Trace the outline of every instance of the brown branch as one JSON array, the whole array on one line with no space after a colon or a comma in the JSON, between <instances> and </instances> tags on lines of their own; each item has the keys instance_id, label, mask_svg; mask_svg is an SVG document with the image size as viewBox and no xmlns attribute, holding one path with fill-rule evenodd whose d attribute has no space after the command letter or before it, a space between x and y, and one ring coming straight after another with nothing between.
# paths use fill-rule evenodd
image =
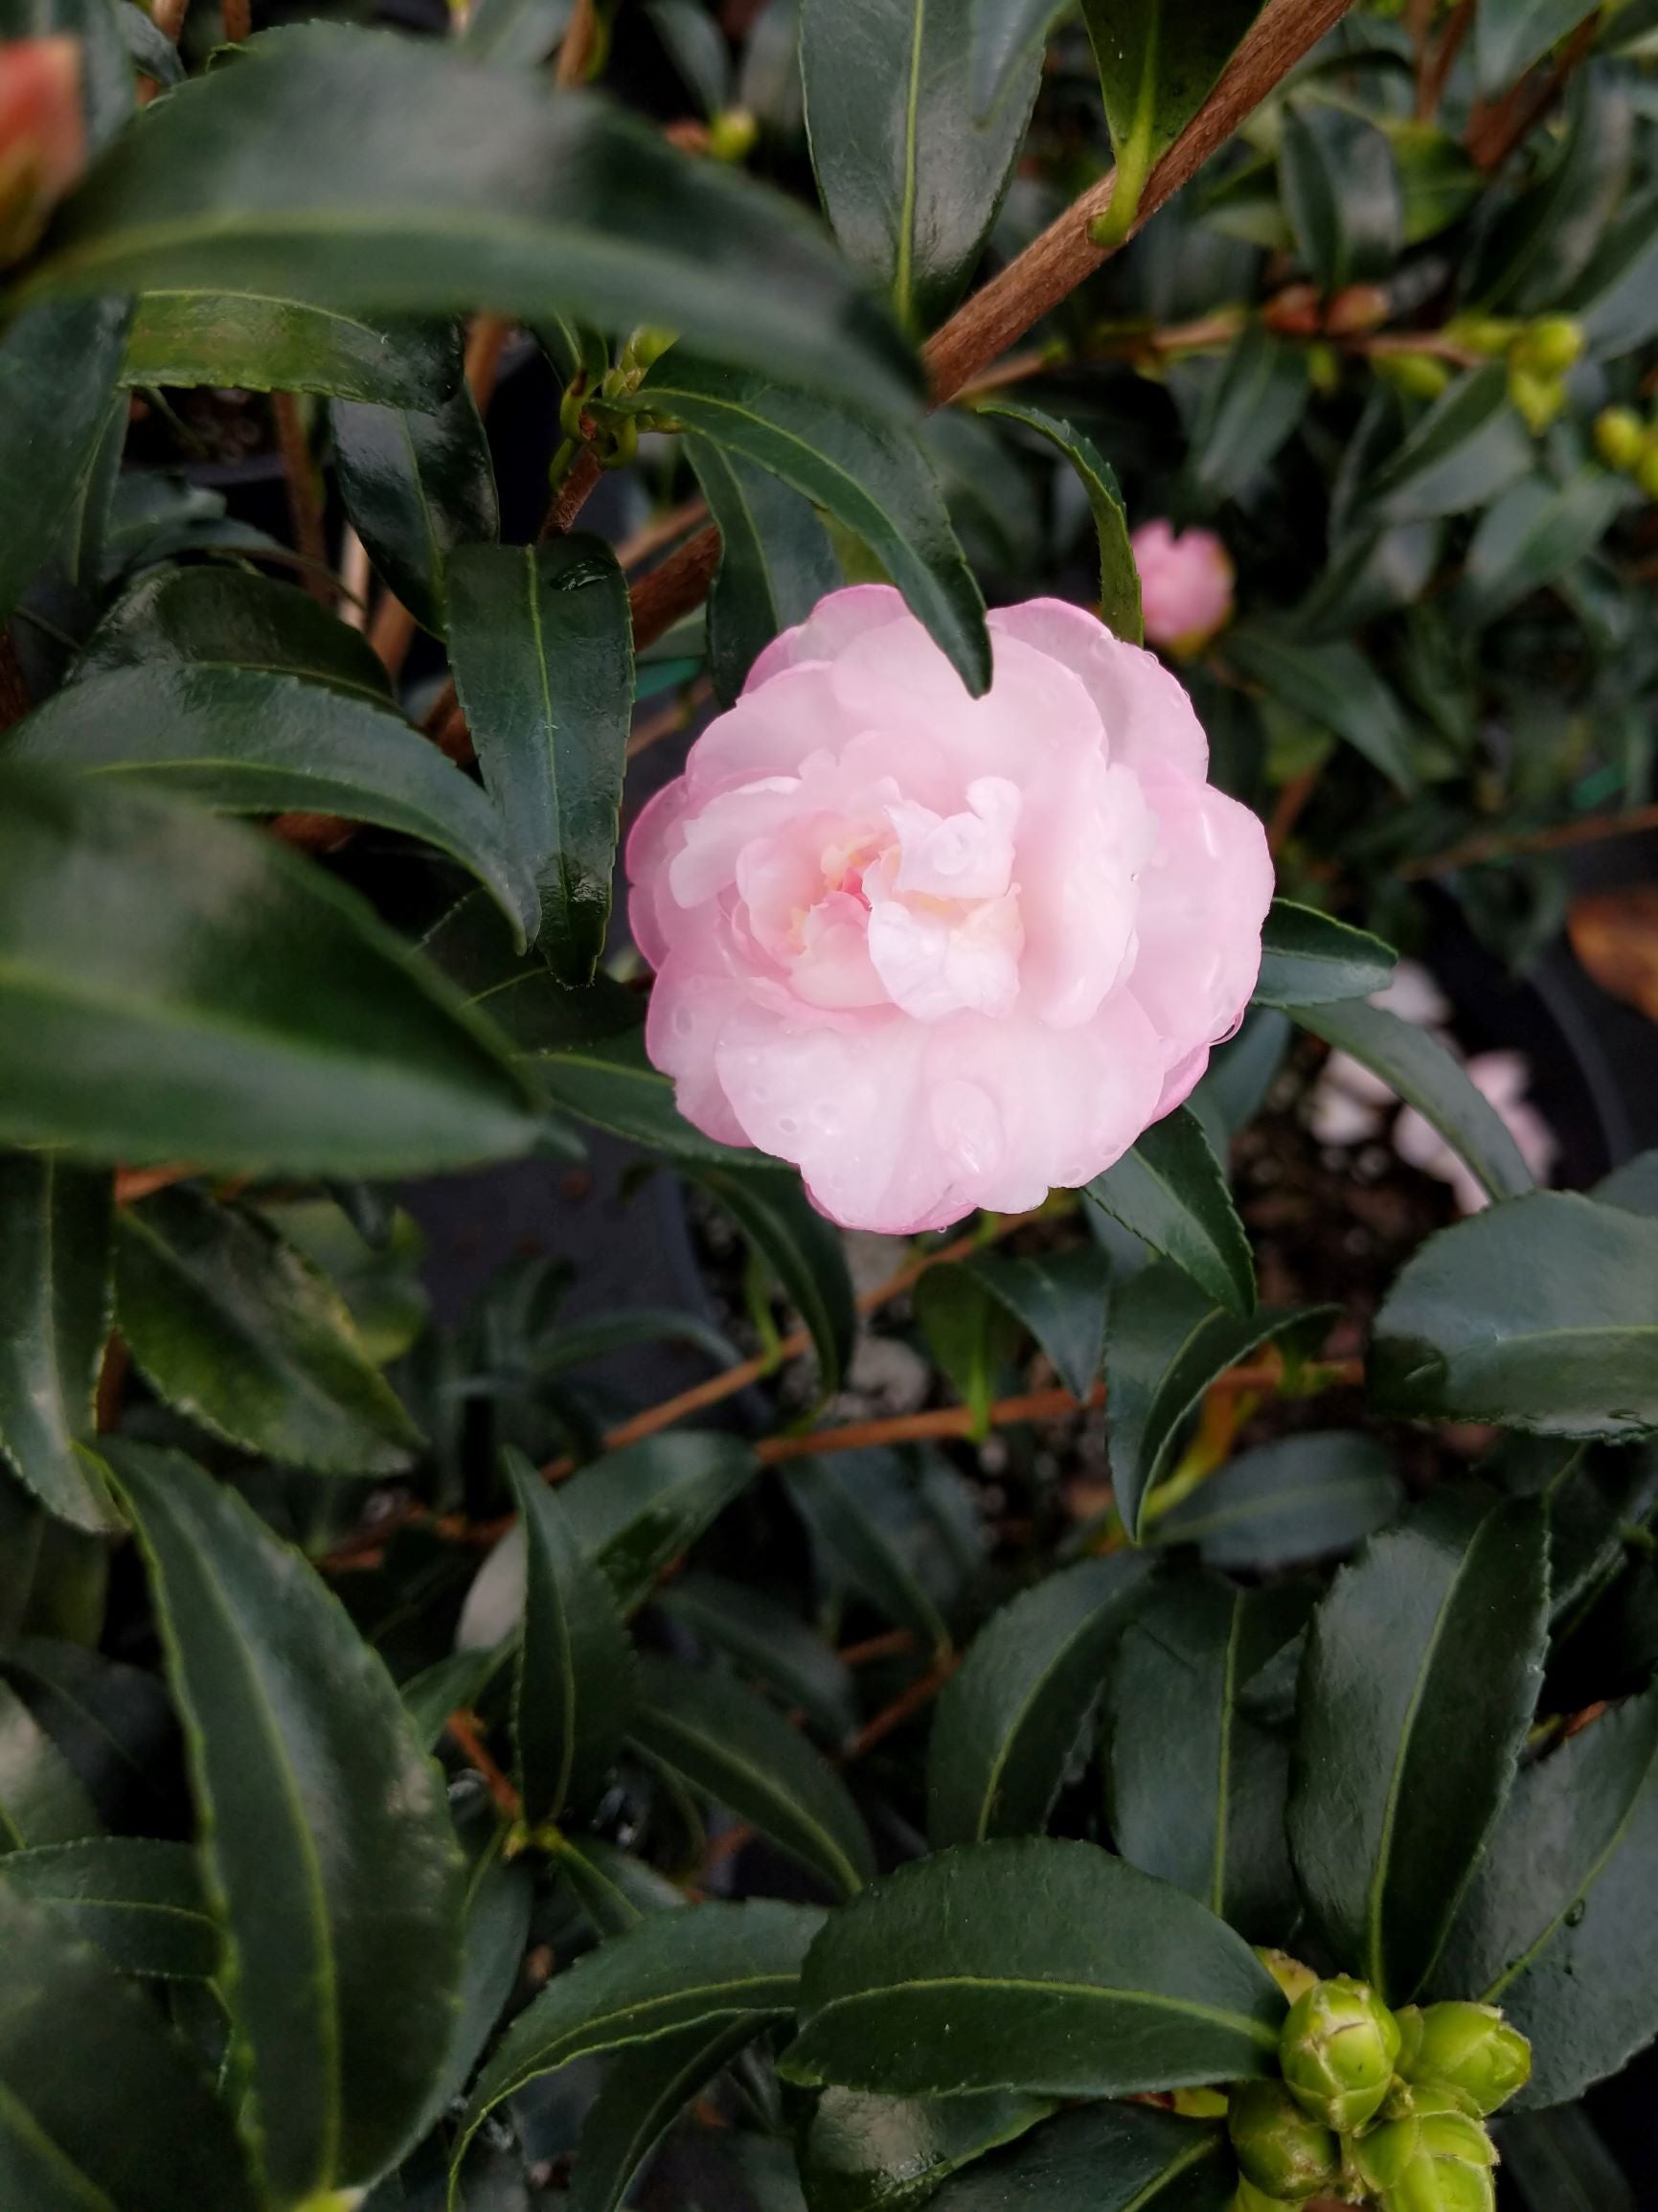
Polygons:
<instances>
[{"instance_id":1,"label":"brown branch","mask_svg":"<svg viewBox=\"0 0 1658 2212\"><path fill-rule=\"evenodd\" d=\"M253 34L251 0L221 0L221 11L225 39L231 43L242 43Z\"/></svg>"},{"instance_id":2,"label":"brown branch","mask_svg":"<svg viewBox=\"0 0 1658 2212\"><path fill-rule=\"evenodd\" d=\"M1494 832L1473 836L1434 855L1402 861L1396 872L1400 880L1415 880L1451 873L1463 867L1487 863L1533 853L1551 851L1658 831L1658 804L1649 804L1617 815L1600 816L1528 832Z\"/></svg>"},{"instance_id":3,"label":"brown branch","mask_svg":"<svg viewBox=\"0 0 1658 2212\"><path fill-rule=\"evenodd\" d=\"M447 1730L467 1760L483 1777L497 1807L511 1819L516 1820L523 1811L518 1792L483 1744L476 1716L464 1708L449 1715L446 1722Z\"/></svg>"},{"instance_id":4,"label":"brown branch","mask_svg":"<svg viewBox=\"0 0 1658 2212\"><path fill-rule=\"evenodd\" d=\"M1437 43L1426 49L1420 58L1417 83L1416 120L1423 124L1435 119L1452 67L1473 23L1475 0L1462 0Z\"/></svg>"},{"instance_id":5,"label":"brown branch","mask_svg":"<svg viewBox=\"0 0 1658 2212\"><path fill-rule=\"evenodd\" d=\"M321 500L303 420L293 394L273 393L271 403L282 456L290 518L299 554L314 566L304 570L305 588L325 606L332 604L332 582L327 578L328 553Z\"/></svg>"},{"instance_id":6,"label":"brown branch","mask_svg":"<svg viewBox=\"0 0 1658 2212\"><path fill-rule=\"evenodd\" d=\"M554 80L560 88L574 88L585 82L599 41L600 29L595 0L576 0L571 18L558 51Z\"/></svg>"},{"instance_id":7,"label":"brown branch","mask_svg":"<svg viewBox=\"0 0 1658 2212\"><path fill-rule=\"evenodd\" d=\"M585 446L576 458L552 500L543 522L540 535L543 540L567 534L573 529L588 498L598 484L602 473L602 462L591 446Z\"/></svg>"},{"instance_id":8,"label":"brown branch","mask_svg":"<svg viewBox=\"0 0 1658 2212\"><path fill-rule=\"evenodd\" d=\"M835 1764L846 1765L867 1753L934 1699L954 1674L961 1661L958 1654L946 1653L908 1685L889 1705L870 1720L857 1732Z\"/></svg>"},{"instance_id":9,"label":"brown branch","mask_svg":"<svg viewBox=\"0 0 1658 2212\"><path fill-rule=\"evenodd\" d=\"M1467 152L1476 165L1489 174L1501 169L1548 113L1579 65L1593 49L1600 29L1600 11L1595 11L1579 25L1535 92L1528 97L1525 80L1492 109L1477 109L1468 126Z\"/></svg>"}]
</instances>

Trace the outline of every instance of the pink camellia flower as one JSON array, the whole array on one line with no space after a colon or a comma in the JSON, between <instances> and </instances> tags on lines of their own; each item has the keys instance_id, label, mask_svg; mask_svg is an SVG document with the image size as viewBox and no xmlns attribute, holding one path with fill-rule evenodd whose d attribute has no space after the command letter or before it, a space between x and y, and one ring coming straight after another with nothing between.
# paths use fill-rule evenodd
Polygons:
<instances>
[{"instance_id":1,"label":"pink camellia flower","mask_svg":"<svg viewBox=\"0 0 1658 2212\"><path fill-rule=\"evenodd\" d=\"M1132 534L1131 545L1141 580L1145 633L1148 642L1183 658L1197 653L1230 620L1233 612L1235 570L1221 539L1208 530L1194 527L1177 536L1165 518L1147 522Z\"/></svg>"},{"instance_id":2,"label":"pink camellia flower","mask_svg":"<svg viewBox=\"0 0 1658 2212\"><path fill-rule=\"evenodd\" d=\"M80 94L80 48L74 37L56 36L0 43L0 260L13 259L33 244L50 208L77 179L86 164L86 144Z\"/></svg>"},{"instance_id":3,"label":"pink camellia flower","mask_svg":"<svg viewBox=\"0 0 1658 2212\"><path fill-rule=\"evenodd\" d=\"M1207 744L1183 688L1159 663L1075 606L1043 599L990 614L994 684L975 701L897 591L866 585L833 593L761 655L738 701L694 742L684 773L643 810L627 847L631 929L657 974L646 1036L650 1060L675 1080L679 1110L708 1135L794 1161L819 1209L843 1225L897 1234L943 1227L977 1207L1017 1211L1102 1172L1196 1083L1214 1045L1238 1026L1256 980L1273 872L1260 821L1206 783Z\"/></svg>"}]
</instances>

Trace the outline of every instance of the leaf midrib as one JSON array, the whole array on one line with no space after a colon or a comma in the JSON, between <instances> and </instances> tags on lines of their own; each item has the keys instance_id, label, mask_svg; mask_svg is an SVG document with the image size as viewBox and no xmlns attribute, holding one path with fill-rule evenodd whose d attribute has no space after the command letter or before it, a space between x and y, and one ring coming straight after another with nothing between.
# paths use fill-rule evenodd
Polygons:
<instances>
[{"instance_id":1,"label":"leaf midrib","mask_svg":"<svg viewBox=\"0 0 1658 2212\"><path fill-rule=\"evenodd\" d=\"M760 1798L783 1810L815 1836L851 1894L863 1887L863 1878L820 1816L779 1785L778 1778L767 1768L756 1766L735 1747L700 1730L694 1722L653 1704L642 1718L653 1728L703 1750L716 1771L722 1767L755 1784ZM657 1755L672 1763L671 1754L659 1749ZM801 1739L802 1750L811 1750Z\"/></svg>"},{"instance_id":2,"label":"leaf midrib","mask_svg":"<svg viewBox=\"0 0 1658 2212\"><path fill-rule=\"evenodd\" d=\"M860 2006L900 2000L912 1995L959 1989L1076 1998L1162 2011L1238 2031L1261 2047L1277 2054L1281 2033L1249 2016L1190 1999L1102 1983L1076 1983L1018 1974L995 1975L959 1973L920 1977L825 1999L803 2023L803 2035L811 2035L830 2014Z\"/></svg>"}]
</instances>

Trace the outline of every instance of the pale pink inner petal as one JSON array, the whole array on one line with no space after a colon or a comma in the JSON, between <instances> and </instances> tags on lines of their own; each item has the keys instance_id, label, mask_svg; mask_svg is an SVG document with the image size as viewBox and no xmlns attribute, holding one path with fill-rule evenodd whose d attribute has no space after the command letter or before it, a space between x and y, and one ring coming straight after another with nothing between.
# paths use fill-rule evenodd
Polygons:
<instances>
[{"instance_id":1,"label":"pale pink inner petal","mask_svg":"<svg viewBox=\"0 0 1658 2212\"><path fill-rule=\"evenodd\" d=\"M1095 617L1063 602L1039 598L1020 605L993 610L988 619L997 639L1016 639L1038 654L1049 656L1076 675L1085 688L1104 729L1110 761L1136 768L1157 764L1200 781L1208 774L1208 743L1186 691L1154 655L1115 638Z\"/></svg>"},{"instance_id":2,"label":"pale pink inner petal","mask_svg":"<svg viewBox=\"0 0 1658 2212\"><path fill-rule=\"evenodd\" d=\"M889 585L867 584L848 587L822 600L806 621L783 632L759 654L744 684L744 696L755 691L784 670L811 661L823 662L836 659L851 641L867 630L901 621L913 621L900 593Z\"/></svg>"}]
</instances>

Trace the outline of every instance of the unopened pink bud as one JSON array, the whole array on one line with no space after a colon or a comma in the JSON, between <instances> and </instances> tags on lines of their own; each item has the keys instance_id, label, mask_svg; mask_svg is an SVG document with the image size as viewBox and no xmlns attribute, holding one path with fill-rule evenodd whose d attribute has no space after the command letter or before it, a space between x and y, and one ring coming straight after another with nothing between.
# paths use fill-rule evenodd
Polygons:
<instances>
[{"instance_id":1,"label":"unopened pink bud","mask_svg":"<svg viewBox=\"0 0 1658 2212\"><path fill-rule=\"evenodd\" d=\"M80 91L81 57L79 41L67 36L0 42L0 259L13 259L33 245L49 211L84 171L87 151Z\"/></svg>"},{"instance_id":2,"label":"unopened pink bud","mask_svg":"<svg viewBox=\"0 0 1658 2212\"><path fill-rule=\"evenodd\" d=\"M1131 542L1141 580L1146 641L1183 658L1196 654L1231 619L1234 608L1235 569L1224 546L1215 533L1196 527L1176 536L1168 520L1157 518L1134 531Z\"/></svg>"}]
</instances>

